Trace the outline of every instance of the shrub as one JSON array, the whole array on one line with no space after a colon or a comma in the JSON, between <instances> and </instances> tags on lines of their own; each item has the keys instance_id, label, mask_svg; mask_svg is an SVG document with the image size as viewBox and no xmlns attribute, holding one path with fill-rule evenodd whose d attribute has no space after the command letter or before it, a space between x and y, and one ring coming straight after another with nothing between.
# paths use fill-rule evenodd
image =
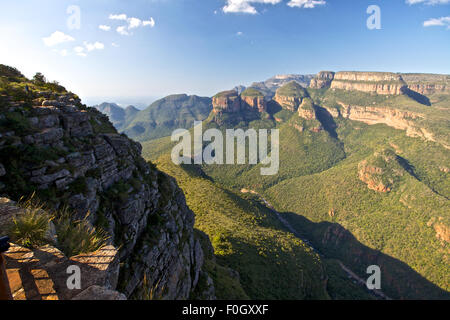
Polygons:
<instances>
[{"instance_id":1,"label":"shrub","mask_svg":"<svg viewBox=\"0 0 450 320\"><path fill-rule=\"evenodd\" d=\"M19 202L19 206L24 209L24 213L13 219L13 220L8 233L14 243L29 248L34 248L46 244L46 236L49 229L49 221L51 221L51 217L43 209L43 205L35 200L32 196L28 201L23 202Z\"/></svg>"},{"instance_id":2,"label":"shrub","mask_svg":"<svg viewBox=\"0 0 450 320\"><path fill-rule=\"evenodd\" d=\"M105 245L108 239L107 235L103 230L92 227L87 220L88 214L83 220L73 221L65 211L60 217L55 220L56 231L58 242L57 246L65 255L69 257L77 255L96 251Z\"/></svg>"}]
</instances>

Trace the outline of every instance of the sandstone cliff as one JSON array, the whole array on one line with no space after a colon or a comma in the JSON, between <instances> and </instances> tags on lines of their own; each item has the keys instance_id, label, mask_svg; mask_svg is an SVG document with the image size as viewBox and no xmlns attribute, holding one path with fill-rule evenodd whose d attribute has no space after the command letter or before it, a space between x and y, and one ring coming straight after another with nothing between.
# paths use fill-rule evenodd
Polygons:
<instances>
[{"instance_id":1,"label":"sandstone cliff","mask_svg":"<svg viewBox=\"0 0 450 320\"><path fill-rule=\"evenodd\" d=\"M216 95L212 98L213 110L213 114L233 113L241 111L241 102L240 95L234 90L227 91L221 92Z\"/></svg>"},{"instance_id":2,"label":"sandstone cliff","mask_svg":"<svg viewBox=\"0 0 450 320\"><path fill-rule=\"evenodd\" d=\"M335 74L334 79L331 84L331 89L338 89L350 91L360 91L370 93L374 93L382 95L399 95L404 93L407 87L401 76L393 73L373 72L339 72Z\"/></svg>"},{"instance_id":3,"label":"sandstone cliff","mask_svg":"<svg viewBox=\"0 0 450 320\"><path fill-rule=\"evenodd\" d=\"M330 71L320 71L316 76L316 77L311 80L310 85L311 88L318 89L326 88L330 87L332 80L334 79L335 73Z\"/></svg>"},{"instance_id":4,"label":"sandstone cliff","mask_svg":"<svg viewBox=\"0 0 450 320\"><path fill-rule=\"evenodd\" d=\"M429 95L438 93L445 94L450 94L450 75L426 74L402 74L401 76L407 84L408 88L413 91L417 92L423 95Z\"/></svg>"},{"instance_id":5,"label":"sandstone cliff","mask_svg":"<svg viewBox=\"0 0 450 320\"><path fill-rule=\"evenodd\" d=\"M108 231L112 245L119 249L118 258L122 266L117 288L128 297L136 297L145 278L149 287L163 299L188 299L195 289L200 277L209 277L201 271L203 261L203 251L193 232L194 214L187 206L182 192L173 179L160 172L141 157L141 146L117 132L107 118L96 110L83 106L77 96L67 92L61 93L37 91L32 83L25 101L19 101L16 97L2 96L3 105L0 110L0 192L16 200L37 191L39 197L56 208L66 205L73 210L73 220L86 217L93 226L101 227Z\"/></svg>"},{"instance_id":6,"label":"sandstone cliff","mask_svg":"<svg viewBox=\"0 0 450 320\"><path fill-rule=\"evenodd\" d=\"M247 89L241 93L241 98L243 107L246 108L260 112L266 112L267 110L267 104L265 100L264 96L261 92L257 90L252 88Z\"/></svg>"},{"instance_id":7,"label":"sandstone cliff","mask_svg":"<svg viewBox=\"0 0 450 320\"><path fill-rule=\"evenodd\" d=\"M276 92L274 99L282 108L292 111L297 111L304 98L308 96L306 90L300 85L296 82L292 81L279 88Z\"/></svg>"}]
</instances>

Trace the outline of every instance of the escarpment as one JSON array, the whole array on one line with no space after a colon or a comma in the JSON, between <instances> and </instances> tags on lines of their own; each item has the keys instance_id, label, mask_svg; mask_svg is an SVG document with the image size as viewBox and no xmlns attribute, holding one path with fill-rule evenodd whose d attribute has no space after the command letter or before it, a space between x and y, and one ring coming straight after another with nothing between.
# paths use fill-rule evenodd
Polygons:
<instances>
[{"instance_id":1,"label":"escarpment","mask_svg":"<svg viewBox=\"0 0 450 320\"><path fill-rule=\"evenodd\" d=\"M430 74L416 74L413 73L409 74L403 74L401 75L410 90L414 91L423 95L440 94L450 94L450 76L446 75Z\"/></svg>"},{"instance_id":2,"label":"escarpment","mask_svg":"<svg viewBox=\"0 0 450 320\"><path fill-rule=\"evenodd\" d=\"M350 91L360 91L370 93L374 93L382 95L399 95L404 93L407 87L401 76L393 73L373 72L337 72L331 84L331 89L338 89Z\"/></svg>"},{"instance_id":3,"label":"escarpment","mask_svg":"<svg viewBox=\"0 0 450 320\"><path fill-rule=\"evenodd\" d=\"M118 249L117 258L121 265L120 272L114 276L119 278L117 286L113 285L108 289L121 291L129 298L147 297L150 292L154 294L153 298L174 299L188 299L196 289L200 277L209 277L202 271L203 251L193 232L194 214L187 206L183 194L174 180L159 171L141 157L141 145L116 132L106 116L94 109L85 107L77 96L61 88L58 92L50 90L45 91L39 86L21 77L19 81L27 85L27 91L19 95L2 93L0 111L0 193L14 200L36 193L39 198L55 208L67 206L72 214L71 220L86 219L91 225L104 230L109 234L109 245ZM209 298L214 298L214 288L208 288Z\"/></svg>"}]
</instances>

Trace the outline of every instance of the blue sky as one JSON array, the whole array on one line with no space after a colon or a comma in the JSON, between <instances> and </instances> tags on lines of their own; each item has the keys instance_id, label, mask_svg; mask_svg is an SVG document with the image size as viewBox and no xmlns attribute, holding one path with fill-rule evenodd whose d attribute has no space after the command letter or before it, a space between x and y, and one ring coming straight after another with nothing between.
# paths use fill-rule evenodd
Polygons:
<instances>
[{"instance_id":1,"label":"blue sky","mask_svg":"<svg viewBox=\"0 0 450 320\"><path fill-rule=\"evenodd\" d=\"M264 80L276 74L293 73L316 73L321 70L347 70L450 73L450 0L180 0L38 0L0 0L0 62L17 67L29 77L38 71L44 73L49 79L58 81L90 103L96 100L149 102L152 97L159 97L173 93L185 93L209 96L239 84L248 85L254 81ZM366 26L368 6L376 4L381 8L381 30L369 30ZM80 9L80 29L69 28L67 21L72 15L66 12L72 5Z\"/></svg>"}]
</instances>

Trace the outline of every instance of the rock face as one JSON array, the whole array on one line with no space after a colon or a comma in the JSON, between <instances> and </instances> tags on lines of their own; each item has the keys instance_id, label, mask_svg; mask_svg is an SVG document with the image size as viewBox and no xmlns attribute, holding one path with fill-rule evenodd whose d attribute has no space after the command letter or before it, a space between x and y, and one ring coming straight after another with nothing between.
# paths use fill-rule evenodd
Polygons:
<instances>
[{"instance_id":1,"label":"rock face","mask_svg":"<svg viewBox=\"0 0 450 320\"><path fill-rule=\"evenodd\" d=\"M213 113L216 115L227 113L236 113L247 110L260 112L265 112L267 109L267 104L265 100L264 95L259 91L253 88L248 88L243 92L239 95L237 91L232 90L219 93L213 97L212 101L213 107Z\"/></svg>"},{"instance_id":2,"label":"rock face","mask_svg":"<svg viewBox=\"0 0 450 320\"><path fill-rule=\"evenodd\" d=\"M316 77L311 80L310 85L311 88L318 89L326 88L330 87L332 80L334 79L335 73L330 71L320 71L316 76Z\"/></svg>"},{"instance_id":3,"label":"rock face","mask_svg":"<svg viewBox=\"0 0 450 320\"><path fill-rule=\"evenodd\" d=\"M363 122L370 125L377 124L385 124L396 129L405 130L407 135L411 137L419 137L429 141L436 141L432 133L424 128L418 127L415 120L419 120L424 118L424 115L408 111L379 107L373 107L355 106L347 105L343 103L339 103L341 109L339 110L331 108L326 109L334 116L341 116L348 119Z\"/></svg>"},{"instance_id":4,"label":"rock face","mask_svg":"<svg viewBox=\"0 0 450 320\"><path fill-rule=\"evenodd\" d=\"M274 98L274 102L275 101L283 108L293 112L297 111L304 98L308 96L308 95L305 89L295 81L291 81L278 89Z\"/></svg>"},{"instance_id":5,"label":"rock face","mask_svg":"<svg viewBox=\"0 0 450 320\"><path fill-rule=\"evenodd\" d=\"M299 108L298 111L299 116L307 120L317 120L316 112L315 111L314 106L311 99L309 98L305 98Z\"/></svg>"},{"instance_id":6,"label":"rock face","mask_svg":"<svg viewBox=\"0 0 450 320\"><path fill-rule=\"evenodd\" d=\"M111 235L111 243L119 247L118 258L122 264L118 288L129 297L134 296L146 277L149 288L159 287L161 299L187 299L196 286L203 262L201 248L193 235L194 214L187 206L182 192L173 180L157 170L140 156L141 145L116 132L106 116L94 109L83 106L77 98L71 94L52 95L52 99L39 104L43 97L38 96L31 107L25 108L20 102L9 108L9 112L14 112L14 116L27 126L18 126L14 121L6 133L0 131L0 161L3 165L5 173L0 179L0 192L16 199L29 195L36 190L41 199L57 207L68 205L74 212L73 219L83 219L89 212L88 221L93 225L100 225ZM116 285L110 285L111 289L116 289Z\"/></svg>"},{"instance_id":7,"label":"rock face","mask_svg":"<svg viewBox=\"0 0 450 320\"><path fill-rule=\"evenodd\" d=\"M401 76L399 74L378 72L337 72L331 84L331 89L339 89L349 91L360 91L370 93L374 93L382 95L400 95L404 93L407 87Z\"/></svg>"},{"instance_id":8,"label":"rock face","mask_svg":"<svg viewBox=\"0 0 450 320\"><path fill-rule=\"evenodd\" d=\"M243 108L248 108L252 110L255 110L261 113L262 112L266 112L267 110L267 104L265 100L264 95L259 91L253 88L248 88L248 89L244 91L241 93L241 97Z\"/></svg>"},{"instance_id":9,"label":"rock face","mask_svg":"<svg viewBox=\"0 0 450 320\"><path fill-rule=\"evenodd\" d=\"M241 111L241 100L239 95L236 91L233 90L229 91L225 91L220 93L213 97L212 101L213 107L213 114L233 113Z\"/></svg>"},{"instance_id":10,"label":"rock face","mask_svg":"<svg viewBox=\"0 0 450 320\"><path fill-rule=\"evenodd\" d=\"M429 95L437 93L444 94L450 94L450 75L425 74L402 74L401 76L407 84L408 88L413 91L417 92L423 95Z\"/></svg>"}]
</instances>

